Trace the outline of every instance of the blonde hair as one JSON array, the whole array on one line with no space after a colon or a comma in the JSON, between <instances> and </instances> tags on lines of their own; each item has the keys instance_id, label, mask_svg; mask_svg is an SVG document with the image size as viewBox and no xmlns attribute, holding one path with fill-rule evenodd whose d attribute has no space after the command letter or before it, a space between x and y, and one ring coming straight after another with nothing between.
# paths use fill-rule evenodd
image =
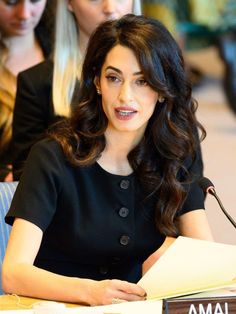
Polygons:
<instances>
[{"instance_id":1,"label":"blonde hair","mask_svg":"<svg viewBox=\"0 0 236 314\"><path fill-rule=\"evenodd\" d=\"M10 142L12 133L12 126L13 112L16 84L16 80L14 76L9 72L5 66L6 61L8 53L8 49L4 43L2 38L0 35L0 128L1 132L0 139L0 151L4 151L7 147Z\"/></svg>"},{"instance_id":2,"label":"blonde hair","mask_svg":"<svg viewBox=\"0 0 236 314\"><path fill-rule=\"evenodd\" d=\"M53 59L54 63L53 78L53 99L54 111L56 115L65 116L69 116L72 99L77 82L80 78L82 61L83 57L78 48L78 39L79 31L77 22L72 12L68 11L66 0L58 0L56 16L55 39ZM139 15L141 14L141 4L140 0L133 0L133 6L132 13Z\"/></svg>"}]
</instances>

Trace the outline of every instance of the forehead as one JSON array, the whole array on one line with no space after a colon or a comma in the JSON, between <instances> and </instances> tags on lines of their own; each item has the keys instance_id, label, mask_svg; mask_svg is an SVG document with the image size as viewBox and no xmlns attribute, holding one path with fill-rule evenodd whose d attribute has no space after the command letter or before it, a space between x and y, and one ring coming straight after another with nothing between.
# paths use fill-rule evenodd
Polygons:
<instances>
[{"instance_id":1,"label":"forehead","mask_svg":"<svg viewBox=\"0 0 236 314\"><path fill-rule=\"evenodd\" d=\"M121 70L123 70L135 72L140 71L140 66L134 52L129 48L118 44L118 45L114 46L108 53L105 59L105 61L103 65L103 69L106 69L106 67L111 66Z\"/></svg>"}]
</instances>

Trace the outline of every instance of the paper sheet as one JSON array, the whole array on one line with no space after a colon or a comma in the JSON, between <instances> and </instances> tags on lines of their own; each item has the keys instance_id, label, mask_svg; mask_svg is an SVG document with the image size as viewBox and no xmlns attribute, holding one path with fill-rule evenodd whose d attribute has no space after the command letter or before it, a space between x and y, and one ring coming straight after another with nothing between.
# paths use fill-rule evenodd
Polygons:
<instances>
[{"instance_id":1,"label":"paper sheet","mask_svg":"<svg viewBox=\"0 0 236 314\"><path fill-rule=\"evenodd\" d=\"M67 313L70 314L145 314L143 313L152 314L162 314L162 301L138 301L136 302L124 302L119 304L115 304L103 306L86 307L70 308L67 309Z\"/></svg>"},{"instance_id":2,"label":"paper sheet","mask_svg":"<svg viewBox=\"0 0 236 314\"><path fill-rule=\"evenodd\" d=\"M168 249L154 265L149 270L141 279L138 283L141 286L146 290L148 299L161 299L198 292L230 285L236 283L236 246L208 241L193 239L185 237L178 237Z\"/></svg>"}]
</instances>

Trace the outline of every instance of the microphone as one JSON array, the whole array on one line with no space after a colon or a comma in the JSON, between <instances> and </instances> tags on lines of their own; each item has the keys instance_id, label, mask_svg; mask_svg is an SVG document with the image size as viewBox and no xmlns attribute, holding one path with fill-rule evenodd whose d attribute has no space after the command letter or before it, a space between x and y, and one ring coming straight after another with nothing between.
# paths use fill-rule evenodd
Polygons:
<instances>
[{"instance_id":1,"label":"microphone","mask_svg":"<svg viewBox=\"0 0 236 314\"><path fill-rule=\"evenodd\" d=\"M236 223L226 210L223 205L215 190L214 184L207 178L205 177L201 177L198 182L200 187L201 187L204 193L208 193L214 196L218 203L221 209L225 215L234 227L236 228Z\"/></svg>"}]
</instances>

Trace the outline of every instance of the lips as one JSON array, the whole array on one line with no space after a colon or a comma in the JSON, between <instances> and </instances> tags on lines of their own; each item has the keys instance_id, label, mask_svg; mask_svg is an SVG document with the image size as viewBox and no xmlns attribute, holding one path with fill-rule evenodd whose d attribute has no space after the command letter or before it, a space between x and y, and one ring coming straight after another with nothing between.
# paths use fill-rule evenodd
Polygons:
<instances>
[{"instance_id":1,"label":"lips","mask_svg":"<svg viewBox=\"0 0 236 314\"><path fill-rule=\"evenodd\" d=\"M121 120L128 120L133 118L136 113L137 115L137 110L133 108L129 107L119 107L115 108L115 113L117 118Z\"/></svg>"},{"instance_id":2,"label":"lips","mask_svg":"<svg viewBox=\"0 0 236 314\"><path fill-rule=\"evenodd\" d=\"M32 23L28 21L29 22L17 22L11 25L16 29L23 30L29 29L32 25Z\"/></svg>"}]
</instances>

